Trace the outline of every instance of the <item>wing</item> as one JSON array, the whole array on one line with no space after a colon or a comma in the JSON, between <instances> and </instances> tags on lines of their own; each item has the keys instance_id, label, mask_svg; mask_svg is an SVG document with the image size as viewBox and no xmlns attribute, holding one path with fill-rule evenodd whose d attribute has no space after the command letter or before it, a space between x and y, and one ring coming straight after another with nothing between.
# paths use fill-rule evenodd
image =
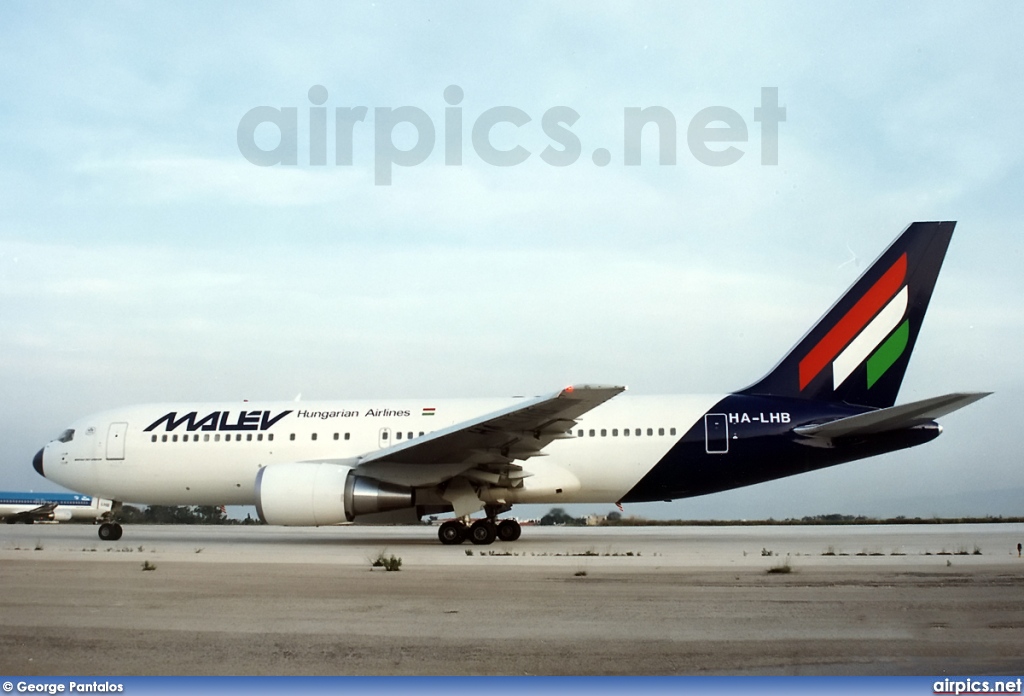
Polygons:
<instances>
[{"instance_id":1,"label":"wing","mask_svg":"<svg viewBox=\"0 0 1024 696\"><path fill-rule=\"evenodd\" d=\"M881 409L836 420L821 424L802 426L793 429L797 434L810 437L829 439L848 436L874 434L913 427L924 424L964 407L987 396L990 392L981 393L954 393L910 403Z\"/></svg>"},{"instance_id":2,"label":"wing","mask_svg":"<svg viewBox=\"0 0 1024 696\"><path fill-rule=\"evenodd\" d=\"M541 451L554 440L571 437L569 432L580 416L625 390L622 386L573 385L553 394L528 399L507 408L465 421L404 443L360 457L356 463L360 473L380 480L415 486L436 484L461 474L470 479L494 485L506 485L511 481L529 476L516 462L545 454Z\"/></svg>"}]
</instances>

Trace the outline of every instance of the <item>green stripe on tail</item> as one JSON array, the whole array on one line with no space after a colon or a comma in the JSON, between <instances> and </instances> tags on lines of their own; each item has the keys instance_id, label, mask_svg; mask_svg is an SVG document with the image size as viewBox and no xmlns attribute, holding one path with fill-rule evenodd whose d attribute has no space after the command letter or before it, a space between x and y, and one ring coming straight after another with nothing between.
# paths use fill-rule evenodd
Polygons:
<instances>
[{"instance_id":1,"label":"green stripe on tail","mask_svg":"<svg viewBox=\"0 0 1024 696\"><path fill-rule=\"evenodd\" d=\"M903 353L908 343L909 335L909 320L905 320L889 337L867 361L867 385L869 389L882 377Z\"/></svg>"}]
</instances>

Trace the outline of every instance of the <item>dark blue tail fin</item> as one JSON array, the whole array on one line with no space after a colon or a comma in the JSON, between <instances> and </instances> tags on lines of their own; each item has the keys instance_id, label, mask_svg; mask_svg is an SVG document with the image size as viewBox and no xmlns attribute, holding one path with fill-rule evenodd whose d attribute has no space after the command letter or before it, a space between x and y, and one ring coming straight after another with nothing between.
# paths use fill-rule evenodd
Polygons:
<instances>
[{"instance_id":1,"label":"dark blue tail fin","mask_svg":"<svg viewBox=\"0 0 1024 696\"><path fill-rule=\"evenodd\" d=\"M915 222L907 228L769 374L740 393L751 395L769 395L848 403L878 408L894 405L956 222Z\"/></svg>"}]
</instances>

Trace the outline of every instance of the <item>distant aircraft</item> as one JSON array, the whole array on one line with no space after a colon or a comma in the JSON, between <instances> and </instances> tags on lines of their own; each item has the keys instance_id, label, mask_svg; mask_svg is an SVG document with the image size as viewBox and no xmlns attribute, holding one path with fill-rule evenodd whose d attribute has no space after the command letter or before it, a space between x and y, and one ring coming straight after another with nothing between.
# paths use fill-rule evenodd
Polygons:
<instances>
[{"instance_id":1,"label":"distant aircraft","mask_svg":"<svg viewBox=\"0 0 1024 696\"><path fill-rule=\"evenodd\" d=\"M66 521L74 519L87 519L94 520L110 517L114 503L110 500L72 493L45 493L0 491L0 518L8 524L23 523L30 524L35 522Z\"/></svg>"},{"instance_id":2,"label":"distant aircraft","mask_svg":"<svg viewBox=\"0 0 1024 696\"><path fill-rule=\"evenodd\" d=\"M273 525L315 526L454 513L438 530L442 543L515 541L522 531L516 520L497 518L518 503L614 503L670 500L713 493L805 472L922 444L941 434L936 419L984 397L988 393L952 393L898 406L894 405L955 225L951 222L920 222L910 225L772 371L754 385L730 394L671 396L628 396L622 386L575 385L540 397L482 400L369 400L336 402L198 403L144 405L95 414L82 419L37 453L32 466L42 475L69 488L120 501L167 505L255 505L262 520ZM108 522L98 529L101 539L120 539L121 526Z\"/></svg>"}]
</instances>

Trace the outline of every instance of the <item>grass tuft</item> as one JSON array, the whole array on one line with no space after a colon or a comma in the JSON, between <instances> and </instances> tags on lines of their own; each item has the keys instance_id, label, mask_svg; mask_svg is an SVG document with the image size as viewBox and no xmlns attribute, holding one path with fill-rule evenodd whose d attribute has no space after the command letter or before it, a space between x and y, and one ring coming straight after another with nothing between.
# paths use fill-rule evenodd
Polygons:
<instances>
[{"instance_id":1,"label":"grass tuft","mask_svg":"<svg viewBox=\"0 0 1024 696\"><path fill-rule=\"evenodd\" d=\"M371 568L383 567L387 571L391 572L401 570L402 559L393 555L385 556L385 552L381 551L376 558L371 560Z\"/></svg>"}]
</instances>

